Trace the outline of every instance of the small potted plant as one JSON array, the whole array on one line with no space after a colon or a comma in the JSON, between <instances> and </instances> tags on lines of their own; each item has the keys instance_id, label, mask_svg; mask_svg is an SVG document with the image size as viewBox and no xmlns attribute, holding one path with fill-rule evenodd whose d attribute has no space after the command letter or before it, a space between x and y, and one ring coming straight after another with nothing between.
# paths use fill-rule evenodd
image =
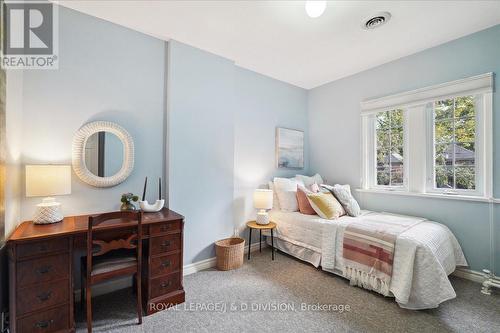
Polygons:
<instances>
[{"instance_id":1,"label":"small potted plant","mask_svg":"<svg viewBox=\"0 0 500 333\"><path fill-rule=\"evenodd\" d=\"M124 193L123 195L122 193L121 200L122 204L120 208L121 211L135 211L136 209L135 205L131 202L137 202L139 198L135 195L132 194L134 193Z\"/></svg>"}]
</instances>

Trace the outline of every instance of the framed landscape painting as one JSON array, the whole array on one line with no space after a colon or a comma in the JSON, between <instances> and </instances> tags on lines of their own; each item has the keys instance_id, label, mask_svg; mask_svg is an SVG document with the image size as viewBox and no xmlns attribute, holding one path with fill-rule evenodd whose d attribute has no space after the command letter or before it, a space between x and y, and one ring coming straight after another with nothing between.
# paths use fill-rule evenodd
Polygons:
<instances>
[{"instance_id":1,"label":"framed landscape painting","mask_svg":"<svg viewBox=\"0 0 500 333\"><path fill-rule=\"evenodd\" d=\"M304 169L304 133L303 131L284 128L276 128L276 160L277 168L296 169Z\"/></svg>"}]
</instances>

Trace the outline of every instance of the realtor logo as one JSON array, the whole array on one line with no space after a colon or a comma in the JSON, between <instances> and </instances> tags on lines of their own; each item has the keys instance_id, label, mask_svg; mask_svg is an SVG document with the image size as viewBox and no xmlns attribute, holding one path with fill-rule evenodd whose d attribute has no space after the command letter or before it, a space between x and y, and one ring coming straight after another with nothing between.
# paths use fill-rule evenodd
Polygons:
<instances>
[{"instance_id":1,"label":"realtor logo","mask_svg":"<svg viewBox=\"0 0 500 333\"><path fill-rule=\"evenodd\" d=\"M56 6L47 1L4 1L2 7L2 44L1 67L5 69L57 69L57 33L58 31Z\"/></svg>"}]
</instances>

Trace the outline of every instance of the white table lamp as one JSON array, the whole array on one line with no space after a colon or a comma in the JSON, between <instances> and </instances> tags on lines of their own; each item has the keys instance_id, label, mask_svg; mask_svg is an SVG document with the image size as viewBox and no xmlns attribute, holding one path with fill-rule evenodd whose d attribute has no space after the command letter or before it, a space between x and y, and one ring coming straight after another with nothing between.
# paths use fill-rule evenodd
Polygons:
<instances>
[{"instance_id":1,"label":"white table lamp","mask_svg":"<svg viewBox=\"0 0 500 333\"><path fill-rule=\"evenodd\" d=\"M45 197L41 203L37 204L36 212L33 221L36 224L46 224L58 222L63 220L61 208L61 204L55 201L51 196L71 194L71 166L67 165L26 165L26 197Z\"/></svg>"},{"instance_id":2,"label":"white table lamp","mask_svg":"<svg viewBox=\"0 0 500 333\"><path fill-rule=\"evenodd\" d=\"M258 224L265 225L269 223L269 216L266 210L272 209L273 203L273 191L266 189L256 189L253 196L254 202L254 207L260 211L257 213L256 222Z\"/></svg>"}]
</instances>

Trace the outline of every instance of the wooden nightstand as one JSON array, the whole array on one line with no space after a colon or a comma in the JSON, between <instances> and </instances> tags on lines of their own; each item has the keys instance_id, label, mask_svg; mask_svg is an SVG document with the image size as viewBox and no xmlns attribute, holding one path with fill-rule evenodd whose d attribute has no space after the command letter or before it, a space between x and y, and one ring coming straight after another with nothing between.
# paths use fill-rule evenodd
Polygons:
<instances>
[{"instance_id":1,"label":"wooden nightstand","mask_svg":"<svg viewBox=\"0 0 500 333\"><path fill-rule=\"evenodd\" d=\"M248 260L250 260L250 250L251 242L252 230L254 229L258 229L259 231L259 250L261 253L262 245L261 247L262 237L262 230L270 230L271 232L271 240L272 256L272 260L274 260L274 236L273 231L276 226L276 223L272 222L267 223L269 224L263 225L257 224L256 221L250 221L246 223L249 230L248 252Z\"/></svg>"}]
</instances>

